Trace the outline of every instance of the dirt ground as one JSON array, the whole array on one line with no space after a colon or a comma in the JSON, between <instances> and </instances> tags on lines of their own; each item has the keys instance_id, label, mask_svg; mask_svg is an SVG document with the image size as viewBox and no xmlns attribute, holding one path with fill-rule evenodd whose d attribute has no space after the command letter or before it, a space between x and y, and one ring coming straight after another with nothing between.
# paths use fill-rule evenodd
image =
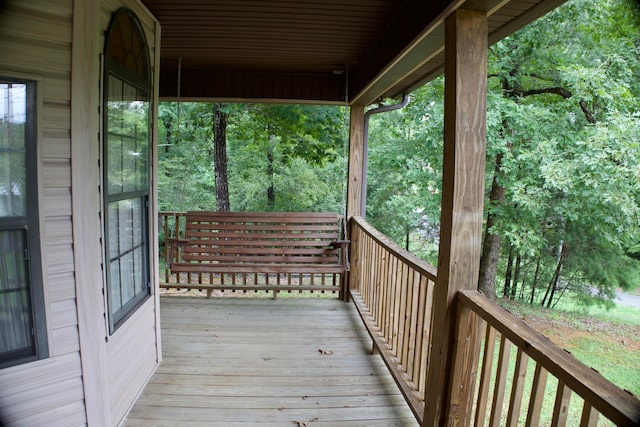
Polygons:
<instances>
[{"instance_id":1,"label":"dirt ground","mask_svg":"<svg viewBox=\"0 0 640 427\"><path fill-rule=\"evenodd\" d=\"M588 318L584 318L574 319L570 321L554 319L548 319L535 316L519 316L528 324L538 332L546 336L557 345L564 348L570 349L573 342L576 342L582 338L597 339L604 344L609 343L618 345L622 345L634 352L640 351L640 326L601 321L596 319Z\"/></svg>"}]
</instances>

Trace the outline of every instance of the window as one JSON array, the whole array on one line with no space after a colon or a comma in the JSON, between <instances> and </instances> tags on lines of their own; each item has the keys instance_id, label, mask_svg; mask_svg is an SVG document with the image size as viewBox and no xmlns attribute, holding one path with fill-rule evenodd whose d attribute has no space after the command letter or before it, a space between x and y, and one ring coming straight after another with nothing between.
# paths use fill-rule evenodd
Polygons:
<instances>
[{"instance_id":1,"label":"window","mask_svg":"<svg viewBox=\"0 0 640 427\"><path fill-rule=\"evenodd\" d=\"M127 9L116 12L107 35L105 51L103 171L105 244L108 316L110 333L114 332L150 294L148 203L149 199L150 117L150 100L151 88L148 51L143 31L135 15Z\"/></svg>"},{"instance_id":2,"label":"window","mask_svg":"<svg viewBox=\"0 0 640 427\"><path fill-rule=\"evenodd\" d=\"M48 356L40 255L37 185L36 178L37 167L36 140L35 82L0 78L0 368L7 367Z\"/></svg>"}]
</instances>

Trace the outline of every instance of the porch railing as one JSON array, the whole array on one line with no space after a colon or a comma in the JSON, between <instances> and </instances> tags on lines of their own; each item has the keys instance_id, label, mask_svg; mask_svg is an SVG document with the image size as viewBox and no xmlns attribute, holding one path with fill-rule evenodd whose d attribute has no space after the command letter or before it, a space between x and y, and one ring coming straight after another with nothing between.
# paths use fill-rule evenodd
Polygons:
<instances>
[{"instance_id":1,"label":"porch railing","mask_svg":"<svg viewBox=\"0 0 640 427\"><path fill-rule=\"evenodd\" d=\"M351 218L350 225L351 253L350 294L372 338L374 350L379 352L418 420L422 423L426 398L435 398L443 392L449 395L446 407L447 425L501 426L574 425L583 427L605 425L640 426L640 401L630 393L620 389L589 368L477 291L458 292L456 306L457 327L456 346L450 353L452 370L447 390L431 390L425 395L431 332L432 297L437 275L436 269L402 249L360 218ZM572 394L580 397L571 402Z\"/></svg>"},{"instance_id":2,"label":"porch railing","mask_svg":"<svg viewBox=\"0 0 640 427\"><path fill-rule=\"evenodd\" d=\"M183 238L185 234L185 230L186 224L185 220L186 212L158 212L159 224L159 229L162 234L160 239L160 252L164 260L164 279L165 283L171 282L171 272L168 267L171 259L171 249L168 243L169 239L174 238ZM198 278L201 283L202 280L202 273L198 273ZM190 276L188 282L192 281Z\"/></svg>"},{"instance_id":3,"label":"porch railing","mask_svg":"<svg viewBox=\"0 0 640 427\"><path fill-rule=\"evenodd\" d=\"M437 269L399 247L389 239L360 218L353 218L350 225L351 253L351 272L349 278L350 294L373 340L374 351L379 352L418 420L422 421L424 410L427 358L430 342L431 307Z\"/></svg>"},{"instance_id":4,"label":"porch railing","mask_svg":"<svg viewBox=\"0 0 640 427\"><path fill-rule=\"evenodd\" d=\"M492 426L540 425L561 426L569 425L590 426L603 425L636 426L640 424L640 401L630 393L622 390L557 346L477 291L465 291L457 293L457 336L450 387L451 393L450 407L456 410L450 412L449 421L455 420L459 425Z\"/></svg>"}]
</instances>

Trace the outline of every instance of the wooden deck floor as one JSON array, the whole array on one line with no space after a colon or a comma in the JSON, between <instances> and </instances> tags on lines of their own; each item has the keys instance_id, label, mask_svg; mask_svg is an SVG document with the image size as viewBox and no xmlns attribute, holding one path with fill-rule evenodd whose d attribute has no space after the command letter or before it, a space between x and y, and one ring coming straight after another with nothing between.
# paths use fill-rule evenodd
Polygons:
<instances>
[{"instance_id":1,"label":"wooden deck floor","mask_svg":"<svg viewBox=\"0 0 640 427\"><path fill-rule=\"evenodd\" d=\"M379 356L370 354L371 342L353 305L334 299L303 299L205 298L161 297L163 362L134 407L124 425L129 426L365 426L414 426L418 425Z\"/></svg>"}]
</instances>

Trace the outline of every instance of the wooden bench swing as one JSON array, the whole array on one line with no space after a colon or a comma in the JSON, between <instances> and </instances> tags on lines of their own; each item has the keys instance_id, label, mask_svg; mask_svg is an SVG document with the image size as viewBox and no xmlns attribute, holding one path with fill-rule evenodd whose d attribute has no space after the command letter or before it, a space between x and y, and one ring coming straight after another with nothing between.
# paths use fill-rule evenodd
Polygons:
<instances>
[{"instance_id":1,"label":"wooden bench swing","mask_svg":"<svg viewBox=\"0 0 640 427\"><path fill-rule=\"evenodd\" d=\"M280 212L276 213L230 212L212 212L192 211L185 214L186 223L183 237L168 239L170 258L167 263L171 273L176 275L176 283L162 283L161 288L181 288L207 290L207 297L211 297L213 290L273 291L274 299L279 291L322 291L339 292L342 298L344 294L344 272L349 271L348 250L349 241L345 239L344 218L334 213L302 213ZM186 284L181 279L181 273L187 273ZM198 279L198 283L191 283L194 273Z\"/></svg>"}]
</instances>

